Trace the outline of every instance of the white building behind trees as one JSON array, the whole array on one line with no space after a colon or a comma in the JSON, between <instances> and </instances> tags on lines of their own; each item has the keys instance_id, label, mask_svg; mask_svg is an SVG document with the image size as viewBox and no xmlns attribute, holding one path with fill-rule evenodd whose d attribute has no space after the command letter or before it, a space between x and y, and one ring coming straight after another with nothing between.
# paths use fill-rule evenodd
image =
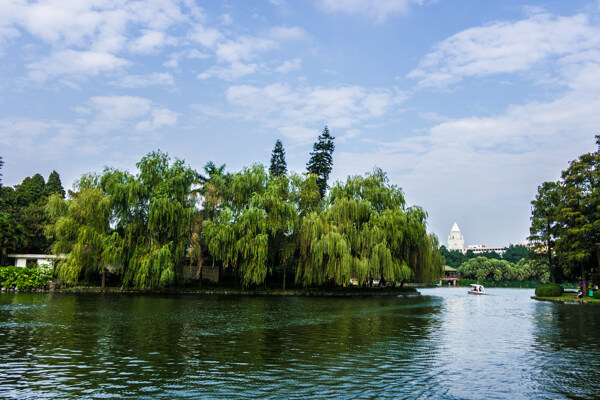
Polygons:
<instances>
[{"instance_id":1,"label":"white building behind trees","mask_svg":"<svg viewBox=\"0 0 600 400\"><path fill-rule=\"evenodd\" d=\"M456 222L455 222L448 237L448 244L447 249L451 251L454 250L459 250L464 254L470 250L477 254L481 254L486 253L495 252L501 255L506 251L506 247L488 247L487 245L483 244L470 245L466 247L464 243L464 238Z\"/></svg>"}]
</instances>

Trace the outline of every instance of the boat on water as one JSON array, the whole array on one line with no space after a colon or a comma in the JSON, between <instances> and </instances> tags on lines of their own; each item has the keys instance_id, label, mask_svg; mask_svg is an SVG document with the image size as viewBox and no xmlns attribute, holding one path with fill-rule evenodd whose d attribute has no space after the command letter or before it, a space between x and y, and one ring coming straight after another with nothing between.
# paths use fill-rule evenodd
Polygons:
<instances>
[{"instance_id":1,"label":"boat on water","mask_svg":"<svg viewBox=\"0 0 600 400\"><path fill-rule=\"evenodd\" d=\"M468 291L468 294L479 295L485 295L487 294L483 286L478 284L471 284L471 290Z\"/></svg>"}]
</instances>

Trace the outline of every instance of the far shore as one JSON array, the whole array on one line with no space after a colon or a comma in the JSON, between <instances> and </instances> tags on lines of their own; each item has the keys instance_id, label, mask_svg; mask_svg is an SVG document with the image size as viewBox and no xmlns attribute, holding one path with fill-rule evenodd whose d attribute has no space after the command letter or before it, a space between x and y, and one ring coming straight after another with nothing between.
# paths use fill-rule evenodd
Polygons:
<instances>
[{"instance_id":1,"label":"far shore","mask_svg":"<svg viewBox=\"0 0 600 400\"><path fill-rule=\"evenodd\" d=\"M411 288L400 289L396 288L342 288L330 290L316 289L290 289L284 291L280 289L266 289L250 288L245 290L230 288L212 288L208 289L192 288L184 288L147 291L134 289L124 289L116 287L98 287L76 286L77 287L49 289L39 289L31 291L2 290L2 293L110 293L133 294L190 294L213 295L257 296L301 296L324 297L345 297L368 296L411 296L420 295L421 293Z\"/></svg>"}]
</instances>

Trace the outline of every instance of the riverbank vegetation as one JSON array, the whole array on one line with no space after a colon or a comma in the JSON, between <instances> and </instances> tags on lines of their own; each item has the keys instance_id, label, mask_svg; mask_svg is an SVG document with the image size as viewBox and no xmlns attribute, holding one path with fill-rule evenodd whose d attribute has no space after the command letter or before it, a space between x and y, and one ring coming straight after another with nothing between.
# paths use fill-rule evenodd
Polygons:
<instances>
[{"instance_id":1,"label":"riverbank vegetation","mask_svg":"<svg viewBox=\"0 0 600 400\"><path fill-rule=\"evenodd\" d=\"M66 199L63 192L50 193L38 203L45 220L37 226L44 231L49 245L39 251L65 255L54 265L57 276L64 285L74 286L83 280L105 286L107 282L120 287L146 291L185 286L191 264L197 285L202 286L203 269L207 264L219 269L220 280L227 286L248 289L277 283L285 291L290 284L299 288L316 287L329 289L349 285L351 278L360 286L370 286L374 281L391 286L402 286L408 281L433 282L442 275L443 260L438 249L438 239L426 231L427 215L419 206L407 206L402 190L389 182L387 175L377 168L363 176L351 176L328 187L327 181L332 168L334 144L330 131L326 127L315 144L305 174L288 173L282 143L278 140L272 155L270 169L258 163L236 172L227 172L224 165L208 162L201 173L160 151L151 152L136 164L138 173L109 168L100 173L86 173L76 183ZM22 248L17 245L10 248L15 252Z\"/></svg>"},{"instance_id":2,"label":"riverbank vegetation","mask_svg":"<svg viewBox=\"0 0 600 400\"><path fill-rule=\"evenodd\" d=\"M22 267L8 266L6 267L0 267L0 289L5 290L13 290L26 291L45 288L49 283L52 278L52 270L49 266L38 267Z\"/></svg>"},{"instance_id":3,"label":"riverbank vegetation","mask_svg":"<svg viewBox=\"0 0 600 400\"><path fill-rule=\"evenodd\" d=\"M552 283L559 283L565 280L576 281L581 280L584 294L587 298L588 283L591 278L595 284L600 284L599 274L600 258L600 136L596 136L597 151L584 154L569 163L568 168L561 172L561 179L555 182L545 182L539 186L536 197L532 202L532 210L530 231L531 235L529 239L535 245L531 257L532 263L547 269Z\"/></svg>"}]
</instances>

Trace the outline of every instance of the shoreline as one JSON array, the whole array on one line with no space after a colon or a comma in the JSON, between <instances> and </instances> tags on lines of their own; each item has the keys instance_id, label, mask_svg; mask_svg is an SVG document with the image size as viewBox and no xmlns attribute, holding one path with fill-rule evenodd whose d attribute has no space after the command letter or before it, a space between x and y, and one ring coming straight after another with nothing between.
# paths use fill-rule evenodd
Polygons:
<instances>
[{"instance_id":1,"label":"shoreline","mask_svg":"<svg viewBox=\"0 0 600 400\"><path fill-rule=\"evenodd\" d=\"M288 290L284 291L280 290L255 290L221 289L159 290L149 291L131 289L84 287L73 287L75 288L53 289L40 289L28 291L8 290L2 290L0 293L105 293L128 294L147 294L151 295L158 294L182 294L221 295L244 296L287 296L318 297L349 297L368 296L372 297L377 296L417 296L422 294L417 291L387 290L383 289L367 290L330 291L326 290Z\"/></svg>"},{"instance_id":2,"label":"shoreline","mask_svg":"<svg viewBox=\"0 0 600 400\"><path fill-rule=\"evenodd\" d=\"M588 298L576 298L554 297L547 297L537 296L533 296L530 298L539 301L546 301L558 303L573 303L588 304L592 304L599 303L598 299Z\"/></svg>"}]
</instances>

